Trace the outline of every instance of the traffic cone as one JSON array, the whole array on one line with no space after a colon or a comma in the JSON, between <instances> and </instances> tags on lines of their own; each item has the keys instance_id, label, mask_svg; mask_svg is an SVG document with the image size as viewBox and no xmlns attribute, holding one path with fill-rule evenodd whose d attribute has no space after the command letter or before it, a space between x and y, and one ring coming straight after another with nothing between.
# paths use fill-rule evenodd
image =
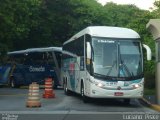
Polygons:
<instances>
[{"instance_id":1,"label":"traffic cone","mask_svg":"<svg viewBox=\"0 0 160 120\"><path fill-rule=\"evenodd\" d=\"M53 83L52 78L46 78L45 83L45 90L43 96L43 98L55 98L55 93L53 89Z\"/></svg>"},{"instance_id":2,"label":"traffic cone","mask_svg":"<svg viewBox=\"0 0 160 120\"><path fill-rule=\"evenodd\" d=\"M29 85L29 90L28 99L26 103L26 107L41 107L41 104L39 94L39 85L37 83L33 82L33 83Z\"/></svg>"}]
</instances>

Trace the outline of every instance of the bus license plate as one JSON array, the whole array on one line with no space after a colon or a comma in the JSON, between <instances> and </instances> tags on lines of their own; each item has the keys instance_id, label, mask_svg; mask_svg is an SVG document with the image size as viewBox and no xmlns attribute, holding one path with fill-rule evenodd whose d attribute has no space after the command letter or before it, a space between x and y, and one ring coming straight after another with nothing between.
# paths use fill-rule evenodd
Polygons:
<instances>
[{"instance_id":1,"label":"bus license plate","mask_svg":"<svg viewBox=\"0 0 160 120\"><path fill-rule=\"evenodd\" d=\"M123 96L123 92L115 92L114 95L117 96Z\"/></svg>"},{"instance_id":2,"label":"bus license plate","mask_svg":"<svg viewBox=\"0 0 160 120\"><path fill-rule=\"evenodd\" d=\"M117 86L117 83L119 82L107 82L106 85L109 86Z\"/></svg>"}]
</instances>

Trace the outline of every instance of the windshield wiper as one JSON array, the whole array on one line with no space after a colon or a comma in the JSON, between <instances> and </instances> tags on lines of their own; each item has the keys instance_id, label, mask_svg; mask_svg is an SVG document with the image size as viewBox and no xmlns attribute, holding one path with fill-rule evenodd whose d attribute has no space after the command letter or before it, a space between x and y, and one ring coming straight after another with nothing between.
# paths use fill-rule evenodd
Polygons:
<instances>
[{"instance_id":1,"label":"windshield wiper","mask_svg":"<svg viewBox=\"0 0 160 120\"><path fill-rule=\"evenodd\" d=\"M94 73L95 77L97 77L105 79L113 79L113 77L112 76L108 76L97 73Z\"/></svg>"},{"instance_id":2,"label":"windshield wiper","mask_svg":"<svg viewBox=\"0 0 160 120\"><path fill-rule=\"evenodd\" d=\"M117 61L115 60L112 65L112 66L107 73L106 77L107 76L109 76L113 68L116 64Z\"/></svg>"},{"instance_id":3,"label":"windshield wiper","mask_svg":"<svg viewBox=\"0 0 160 120\"><path fill-rule=\"evenodd\" d=\"M94 75L99 76L104 76L98 73L94 73Z\"/></svg>"},{"instance_id":4,"label":"windshield wiper","mask_svg":"<svg viewBox=\"0 0 160 120\"><path fill-rule=\"evenodd\" d=\"M124 66L124 67L126 71L129 76L133 76L133 72L131 75L131 71L130 73L129 69L126 64L123 64L125 63L121 60L120 59L121 63L121 66L120 67ZM121 71L121 68L120 69Z\"/></svg>"}]
</instances>

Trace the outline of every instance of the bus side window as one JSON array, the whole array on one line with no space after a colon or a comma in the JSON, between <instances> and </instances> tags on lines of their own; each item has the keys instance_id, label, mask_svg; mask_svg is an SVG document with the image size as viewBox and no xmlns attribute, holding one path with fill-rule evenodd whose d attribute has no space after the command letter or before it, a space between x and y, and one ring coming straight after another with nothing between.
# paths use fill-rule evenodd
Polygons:
<instances>
[{"instance_id":1,"label":"bus side window","mask_svg":"<svg viewBox=\"0 0 160 120\"><path fill-rule=\"evenodd\" d=\"M59 52L55 52L56 57L58 64L59 68L61 68L61 53Z\"/></svg>"},{"instance_id":2,"label":"bus side window","mask_svg":"<svg viewBox=\"0 0 160 120\"><path fill-rule=\"evenodd\" d=\"M52 52L48 52L47 57L47 63L52 66L55 67L54 61L53 57Z\"/></svg>"},{"instance_id":3,"label":"bus side window","mask_svg":"<svg viewBox=\"0 0 160 120\"><path fill-rule=\"evenodd\" d=\"M75 50L77 56L85 57L84 56L84 36L80 36L82 37L78 38L76 42L75 41L76 45L75 43L76 49L75 48L76 52Z\"/></svg>"}]
</instances>

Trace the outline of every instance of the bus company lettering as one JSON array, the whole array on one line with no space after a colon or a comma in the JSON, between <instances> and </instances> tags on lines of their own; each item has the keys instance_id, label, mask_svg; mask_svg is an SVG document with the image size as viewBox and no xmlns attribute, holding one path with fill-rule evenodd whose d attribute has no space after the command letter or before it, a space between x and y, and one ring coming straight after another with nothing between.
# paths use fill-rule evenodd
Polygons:
<instances>
[{"instance_id":1,"label":"bus company lettering","mask_svg":"<svg viewBox=\"0 0 160 120\"><path fill-rule=\"evenodd\" d=\"M45 67L39 66L41 67L36 67L30 66L29 69L30 72L44 72L45 71Z\"/></svg>"}]
</instances>

